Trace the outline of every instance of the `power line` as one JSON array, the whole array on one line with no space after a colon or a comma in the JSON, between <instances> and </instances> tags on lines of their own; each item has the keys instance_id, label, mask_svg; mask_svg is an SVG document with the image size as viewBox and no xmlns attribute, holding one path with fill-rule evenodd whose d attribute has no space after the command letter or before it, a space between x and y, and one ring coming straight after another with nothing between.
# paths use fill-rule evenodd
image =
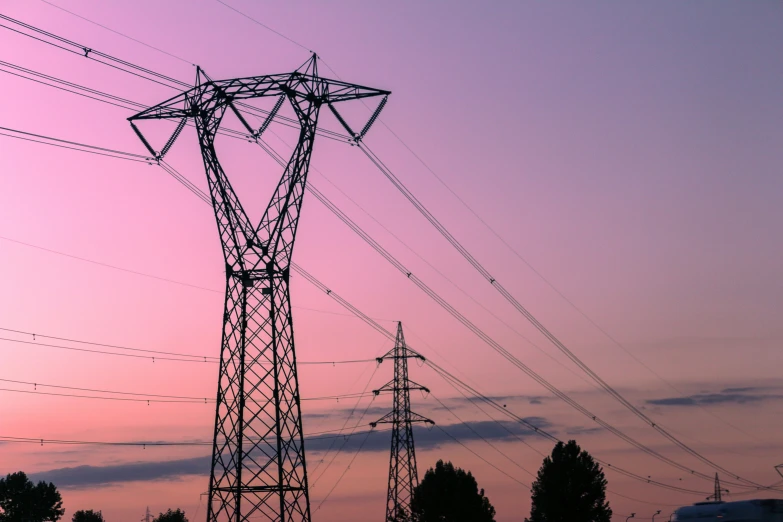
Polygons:
<instances>
[{"instance_id":1,"label":"power line","mask_svg":"<svg viewBox=\"0 0 783 522\"><path fill-rule=\"evenodd\" d=\"M475 400L471 400L463 393L461 389L456 386L442 375L440 376L459 393L469 401L492 420L520 441L532 448L524 439L510 430L502 423L493 418L481 408ZM611 494L619 496L623 498L637 502L665 506L679 506L679 504L671 505L649 502L624 495L612 490L606 490ZM518 464L517 462L501 452L501 454L535 479L537 476ZM442 406L459 420L461 420L454 412L433 395L433 396ZM542 456L546 456L545 455L533 448L538 453ZM463 424L467 427L469 426L463 420ZM497 450L494 445L490 445ZM475 432L471 427L471 431Z\"/></svg>"},{"instance_id":2,"label":"power line","mask_svg":"<svg viewBox=\"0 0 783 522\"><path fill-rule=\"evenodd\" d=\"M488 230L509 250L543 282L571 307L616 346L620 348L628 355L655 377L666 385L680 396L686 396L682 391L654 370L629 349L620 342L579 307L537 269L517 250L511 245L488 223L433 170L394 130L380 118L380 123L417 159L434 178L442 185ZM717 419L728 426L752 439L757 440L753 435L716 414L712 411L700 405L697 405L702 411Z\"/></svg>"},{"instance_id":3,"label":"power line","mask_svg":"<svg viewBox=\"0 0 783 522\"><path fill-rule=\"evenodd\" d=\"M732 483L738 487L757 487L761 485L729 471L685 444L645 414L605 381L587 365L582 361L505 289L480 263L432 214L404 185L367 146L359 142L358 146L371 161L414 206L473 267L541 333L556 347L612 397L632 413L681 449L711 467L746 483L742 484ZM617 429L593 415L581 405L556 388L530 369L499 345L492 340L491 346L501 353L523 371L567 403L616 435L640 449L685 471L689 471L706 480L713 480L709 475L696 472L635 441ZM411 279L410 272L407 277Z\"/></svg>"},{"instance_id":4,"label":"power line","mask_svg":"<svg viewBox=\"0 0 783 522\"><path fill-rule=\"evenodd\" d=\"M111 398L101 397L79 396L75 397L90 398L102 399L121 400L135 400L144 401L145 399L125 399ZM190 401L159 401L152 399L147 399L148 404L153 401L158 402L192 402ZM50 394L42 392L41 393L49 395L72 396L76 395L62 394ZM91 391L97 391L95 390L84 389L78 388L68 388L71 389L77 389ZM28 384L35 384L33 383L25 383L21 381L11 381L14 382ZM49 387L67 388L69 387L51 386ZM2 390L5 391L22 391L20 390ZM339 398L336 396L334 397L325 397L330 399L335 398ZM112 393L123 393L121 392L109 392ZM344 472L340 479L344 476L345 472ZM207 401L207 399L204 399L205 404ZM330 492L334 490L334 486ZM350 470L350 463L348 468ZM312 400L318 400L317 398ZM306 398L302 400L307 400ZM360 448L359 452L361 450L361 446ZM353 458L352 460L351 462L353 462ZM46 385L41 385L44 386ZM338 482L339 484L339 479ZM327 497L328 499L328 494Z\"/></svg>"},{"instance_id":5,"label":"power line","mask_svg":"<svg viewBox=\"0 0 783 522\"><path fill-rule=\"evenodd\" d=\"M206 404L211 401L202 398L200 401L169 399L149 399L135 398L109 397L86 395L82 395L63 393L35 391L0 388L0 392L6 392L60 397L103 400L129 402L145 402L149 405L152 403L177 403ZM215 403L214 398L211 402Z\"/></svg>"},{"instance_id":6,"label":"power line","mask_svg":"<svg viewBox=\"0 0 783 522\"><path fill-rule=\"evenodd\" d=\"M373 319L354 307L352 305L315 278L310 274L299 267L300 273L307 279L346 309L353 315L360 319L391 340L393 336L390 332L380 325ZM646 479L638 475L631 474L615 466L610 468L647 483L664 487L678 491L683 491L682 488L677 488ZM476 395L481 399L486 401L504 413L509 414L508 410L501 407L489 398ZM452 378L457 379L453 375L449 374L443 368L437 367L440 371L444 372ZM349 429L354 430L362 425L357 424ZM111 355L124 355L111 352L106 352ZM694 494L703 495L703 492L696 492ZM30 439L37 443L39 439ZM38 343L29 343L22 341L28 344L40 344ZM475 393L474 389L467 387ZM463 386L467 386L463 382ZM533 428L540 432L537 428ZM15 340L10 341L19 342Z\"/></svg>"},{"instance_id":7,"label":"power line","mask_svg":"<svg viewBox=\"0 0 783 522\"><path fill-rule=\"evenodd\" d=\"M40 438L20 437L16 437L0 435L0 442L9 443L28 443L44 445L44 444L63 445L82 445L105 446L161 447L178 446L213 446L213 441L96 441ZM318 440L326 440L344 437L344 435L338 433L341 430L328 430L304 435L311 441ZM338 434L331 436L325 435L337 433Z\"/></svg>"},{"instance_id":8,"label":"power line","mask_svg":"<svg viewBox=\"0 0 783 522\"><path fill-rule=\"evenodd\" d=\"M322 203L389 262L428 295L486 343L529 376L565 402L612 433L641 450L680 469L694 474L698 473L664 456L658 452L636 441L626 434L596 416L573 399L531 369L474 324L410 271L346 215L332 204L312 184L309 189ZM704 478L712 480L707 474L698 474Z\"/></svg>"},{"instance_id":9,"label":"power line","mask_svg":"<svg viewBox=\"0 0 783 522\"><path fill-rule=\"evenodd\" d=\"M76 398L135 402L158 403L192 403L201 404L216 403L215 399L163 395L116 391L54 385L6 379L0 379L0 382L6 382L34 386L37 390L25 390L0 388L0 392L5 392ZM36 387L42 387L99 393L129 395L134 397L110 397L90 395L81 395L65 393L46 392L38 391ZM370 394L355 394L336 395L319 397L300 398L301 401L314 401L335 400L370 396Z\"/></svg>"},{"instance_id":10,"label":"power line","mask_svg":"<svg viewBox=\"0 0 783 522\"><path fill-rule=\"evenodd\" d=\"M590 370L588 372L586 366L583 367L583 363L579 359L574 360L574 355L547 330L523 307L493 278L487 272L485 276L496 288L501 289L501 293L508 299L513 300L512 304L515 304L518 310L522 311L524 310L523 314L547 337L552 340L561 351L565 350L567 355L581 368L587 372L589 376L593 377L600 386L608 391L616 398L622 398L621 403L627 407L630 406L632 411L636 414L652 427L661 433L668 439L673 442L679 447L695 457L713 467L731 475L735 476L738 480L742 480L756 486L760 486L754 482L749 481L731 473L695 451L680 441L650 419L634 406L627 401L614 390L610 388L607 390L607 384ZM449 187L424 162L411 148L384 123L384 125L414 156L418 158L421 163L458 199L488 228L507 246L512 248L482 219ZM514 253L562 297L567 301L593 324L607 336L627 352L629 352L607 333L588 317L572 303L556 288L530 265L518 252L514 251ZM301 44L292 40L285 35L274 30L244 13L226 4L221 0L216 0L221 4L225 5L243 16L253 21L259 25L304 48ZM454 239L453 236L441 225L431 221L434 216L422 206L419 209L447 239ZM479 264L472 262L476 260L455 240L452 243L462 254L473 266L482 273L483 267ZM380 161L372 152L364 149L362 143L357 141L357 145L367 154L373 162ZM401 184L397 186L406 197L413 195ZM381 166L385 167L385 165L376 163L380 170L385 171ZM416 206L419 200L410 200ZM646 365L634 356L635 359L646 367ZM334 72L334 70L326 64L328 68ZM411 274L407 273L409 279ZM388 171L390 175L392 172ZM682 393L677 390L680 394ZM652 370L648 368L651 372Z\"/></svg>"},{"instance_id":11,"label":"power line","mask_svg":"<svg viewBox=\"0 0 783 522\"><path fill-rule=\"evenodd\" d=\"M490 441L480 434L471 426L463 420L450 408L444 404L441 400L431 393L433 397L438 403L467 428L473 433L507 460L535 479L536 475L522 466L515 460L513 459L501 450Z\"/></svg>"},{"instance_id":12,"label":"power line","mask_svg":"<svg viewBox=\"0 0 783 522\"><path fill-rule=\"evenodd\" d=\"M398 266L397 265L396 259L395 259L389 255L389 258L386 259L393 263L392 264L398 267L398 269L399 270L401 266L403 273L405 273L408 277L408 278L413 280L419 287L426 291L424 292L427 293L434 299L447 309L447 311L449 311L459 319L460 317L458 316L464 317L465 316L461 316L461 314L454 309L452 307L453 311L450 309L449 310L450 305L444 301L442 301L443 303L442 305L440 300L442 299L442 298L433 292L431 295L428 291L429 289L430 288L425 286L427 285L423 285L423 282L420 282L420 280L414 276L412 278L412 274L405 269L401 264ZM295 270L301 273L300 270L302 269L296 265L292 265ZM471 323L466 319L464 320L468 322L467 323L463 322L463 324L464 324L470 328L470 326L468 326L473 324ZM487 342L487 340L483 338L481 334L480 334L476 331L473 332L476 333L481 338ZM22 342L24 341L19 341L8 339L0 339L1 340L7 340L15 342ZM671 461L675 466L676 467L683 468L681 465L674 463ZM696 474L696 472L695 472L689 468L684 468L693 473L691 474ZM593 417L589 412L585 414L587 415L587 416L592 418ZM597 418L592 419L599 423L602 422L604 421L598 421ZM88 351L96 352L95 350L79 350L82 351ZM367 236L370 240L368 242L372 241L374 244L374 240L373 240ZM331 291L327 289L327 294L331 293ZM154 362L155 358L154 357L150 357L150 360L151 358ZM168 360L165 358L158 358L162 360ZM54 346L52 347L59 348L64 348L62 347ZM111 353L109 354L112 355L117 355L119 354ZM492 341L489 343L491 347L492 345L491 343L495 341ZM660 458L666 459L665 457L661 456L660 457ZM741 486L746 487L748 486L742 485L738 485ZM382 249L382 246L381 248L379 244L378 247ZM386 252L387 254L389 253L384 250L383 252ZM98 353L102 353L103 352L98 351ZM455 314L455 313L460 315L459 316L456 315ZM130 355L126 354L124 355L128 356ZM26 343L29 344L34 344L32 343ZM656 453L656 455L659 455L657 452ZM379 253L381 252L379 249ZM348 224L348 222L345 223ZM360 234L361 237L362 234ZM368 240L366 239L365 239L366 241ZM370 243L371 245L373 244L371 243ZM481 332L482 334L484 333L482 332ZM140 357L138 356L137 356L135 357ZM640 448L638 449L643 449L641 448ZM651 450L649 451L654 451L652 450ZM668 459L666 460L671 460L669 459ZM363 238L364 240L364 238L362 235ZM487 337L489 340L488 336ZM384 257L386 257L385 255ZM318 286L317 284L316 286ZM486 335L485 333L484 335ZM68 349L67 347L66 349ZM71 349L73 349L72 347ZM191 362L193 362L192 360ZM604 427L606 427L605 425ZM622 436L621 438L623 438ZM338 216L339 218L339 215ZM347 216L346 217L347 219ZM422 285L424 286L421 286ZM521 362L520 363L521 365ZM603 424L602 425L603 427ZM710 479L711 481L711 478Z\"/></svg>"},{"instance_id":13,"label":"power line","mask_svg":"<svg viewBox=\"0 0 783 522\"><path fill-rule=\"evenodd\" d=\"M348 470L350 470L352 465L356 458L363 448L365 444L371 433L375 433L374 429L371 429L366 432L365 438L362 441L345 469L340 476L336 482L332 487L327 494L320 502L316 509L317 512L332 494L332 493L340 483L346 474Z\"/></svg>"},{"instance_id":14,"label":"power line","mask_svg":"<svg viewBox=\"0 0 783 522\"><path fill-rule=\"evenodd\" d=\"M463 388L479 400L494 408L497 411L507 416L513 420L529 428L532 432L545 438L553 442L563 442L559 438L534 424L510 411L506 406L502 406L492 399L482 394L441 367L430 360L426 363L444 379ZM649 477L645 477L628 471L613 465L603 460L596 458L595 460L603 465L607 468L639 481L674 491L691 494L703 495L704 492L673 486L653 480Z\"/></svg>"},{"instance_id":15,"label":"power line","mask_svg":"<svg viewBox=\"0 0 783 522\"><path fill-rule=\"evenodd\" d=\"M0 13L0 19L4 20L24 29L18 29L2 24L0 26L16 33L65 51L128 73L139 78L148 80L171 89L177 89L190 86L186 83L114 57L105 53L56 35L52 33L4 15Z\"/></svg>"},{"instance_id":16,"label":"power line","mask_svg":"<svg viewBox=\"0 0 783 522\"><path fill-rule=\"evenodd\" d=\"M0 131L0 135L27 141L93 154L131 161L149 163L155 159L146 156L82 143L52 137L0 126Z\"/></svg>"},{"instance_id":17,"label":"power line","mask_svg":"<svg viewBox=\"0 0 783 522\"><path fill-rule=\"evenodd\" d=\"M636 441L629 436L599 418L528 367L485 333L447 302L438 294L412 273L394 257L346 215L335 206L312 185L308 185L308 190L343 222L378 252L383 257L424 291L439 304L478 336L491 347L547 389L586 416L623 440L654 457L680 469L694 474L698 473L662 455L658 452ZM713 479L704 474L698 474L711 480Z\"/></svg>"},{"instance_id":18,"label":"power line","mask_svg":"<svg viewBox=\"0 0 783 522\"><path fill-rule=\"evenodd\" d=\"M651 368L611 335L572 301L515 249L469 205L386 123L378 117L379 121L436 179L443 186L498 239L538 277L569 305L614 344L620 348L662 382L682 397L686 396L683 392ZM697 405L701 410L710 415L737 431L755 440L758 440L747 432L700 405ZM325 66L340 80L339 75L329 64L322 60ZM363 105L370 110L366 103L362 100ZM389 233L396 238L397 237L381 225ZM287 38L284 34L280 36ZM356 142L359 146L363 144ZM247 17L248 15L240 13ZM493 316L498 317L490 312ZM517 331L509 326L512 330ZM377 221L371 216L373 220Z\"/></svg>"},{"instance_id":19,"label":"power line","mask_svg":"<svg viewBox=\"0 0 783 522\"><path fill-rule=\"evenodd\" d=\"M0 71L27 80L113 106L131 111L136 111L147 106L140 103L75 83L53 76L7 62L0 61ZM218 134L243 141L248 141L254 138L246 133L229 128L219 129ZM344 142L349 141L347 137L326 129L316 131L320 136L337 141ZM292 119L279 115L273 115L273 122L293 128ZM262 114L268 114L268 112L245 103L236 103L246 108ZM188 127L194 127L193 123L188 123Z\"/></svg>"},{"instance_id":20,"label":"power line","mask_svg":"<svg viewBox=\"0 0 783 522\"><path fill-rule=\"evenodd\" d=\"M56 385L34 382L6 379L0 378L0 382L4 382L16 384L22 384L36 387L35 393L38 387L61 389L77 391L123 395L152 398L180 399L190 401L198 401L202 403L210 401L214 403L214 399L207 399L203 397L184 396L156 394L129 392L77 387ZM5 391L23 391L21 390L2 390Z\"/></svg>"},{"instance_id":21,"label":"power line","mask_svg":"<svg viewBox=\"0 0 783 522\"><path fill-rule=\"evenodd\" d=\"M412 248L381 222L350 197L324 174L316 168L315 171L320 174L323 178L373 221L380 226L399 243L422 261L455 288L498 321L524 340L538 351L566 370L590 385L596 386L583 376L564 364L509 324L453 281L440 270ZM307 188L316 195L316 198L335 214L337 208L311 181ZM281 166L285 166L285 159L263 140L259 139L257 143L267 154Z\"/></svg>"},{"instance_id":22,"label":"power line","mask_svg":"<svg viewBox=\"0 0 783 522\"><path fill-rule=\"evenodd\" d=\"M30 341L0 337L0 341L12 342L28 345L83 352L125 357L148 359L153 361L160 360L182 362L209 363L219 363L219 357L143 349L126 347L68 338L64 338L0 327L0 331L5 331L32 336L34 340ZM74 347L37 342L35 337L40 337L93 346L106 347L143 353L147 355L132 354ZM374 363L376 359L353 359L351 360L319 361L298 361L299 365L321 365L332 366L350 364Z\"/></svg>"},{"instance_id":23,"label":"power line","mask_svg":"<svg viewBox=\"0 0 783 522\"><path fill-rule=\"evenodd\" d=\"M480 393L476 389L465 383L428 359L427 363L448 382L452 380L461 386L472 395L515 421L530 428L534 432L554 442L561 442L558 438L539 428L532 423L516 415L509 410L492 399ZM390 340L394 340L395 336L389 331L354 306L312 275L301 270L311 282L339 304L355 315L376 331ZM677 492L702 496L707 493L701 491L692 490L659 482L643 476L628 471L601 460L595 459L609 469L644 483Z\"/></svg>"},{"instance_id":24,"label":"power line","mask_svg":"<svg viewBox=\"0 0 783 522\"><path fill-rule=\"evenodd\" d=\"M149 447L188 446L211 446L213 442L201 441L177 441L173 442L165 441L154 441L144 442L130 441L124 442L72 440L35 438L23 437L13 437L0 435L0 440L4 443L30 443L43 445L45 444L70 445L118 446Z\"/></svg>"},{"instance_id":25,"label":"power line","mask_svg":"<svg viewBox=\"0 0 783 522\"><path fill-rule=\"evenodd\" d=\"M302 270L307 278L316 286L346 309L355 314L367 324L374 329L391 340L394 339L394 335L371 318L359 310L324 284ZM512 415L514 419L528 426L537 433L545 434L541 429L519 417L515 416L491 399L478 393L475 389L464 383L438 366L434 366L438 369L463 384L470 393L507 415ZM646 483L678 491L700 495L705 495L700 491L686 490L655 481L646 478L607 464L609 466L621 473ZM555 442L560 441L556 437L546 434L546 437ZM427 364L434 365L432 361L428 359Z\"/></svg>"},{"instance_id":26,"label":"power line","mask_svg":"<svg viewBox=\"0 0 783 522\"><path fill-rule=\"evenodd\" d=\"M409 273L407 274L410 279L411 274ZM748 486L742 485L743 487L747 487ZM76 45L78 45L77 43Z\"/></svg>"},{"instance_id":27,"label":"power line","mask_svg":"<svg viewBox=\"0 0 783 522\"><path fill-rule=\"evenodd\" d=\"M0 65L6 69L0 69L0 71L47 86L121 108L128 110L134 110L135 102L86 87L35 71L0 60Z\"/></svg>"},{"instance_id":28,"label":"power line","mask_svg":"<svg viewBox=\"0 0 783 522\"><path fill-rule=\"evenodd\" d=\"M90 23L100 27L113 33L135 42L185 63L195 66L196 65L187 60L176 55L132 37L99 23L78 14L53 3L47 0L41 0L42 2Z\"/></svg>"},{"instance_id":29,"label":"power line","mask_svg":"<svg viewBox=\"0 0 783 522\"><path fill-rule=\"evenodd\" d=\"M487 464L496 470L509 478L514 481L528 489L530 489L530 485L523 482L510 475L490 462L470 448L440 426L435 424L435 428L439 429L443 433L455 442Z\"/></svg>"},{"instance_id":30,"label":"power line","mask_svg":"<svg viewBox=\"0 0 783 522\"><path fill-rule=\"evenodd\" d=\"M638 417L680 448L710 466L754 486L761 485L732 473L691 448L651 419L628 401L588 367L547 329L503 287L484 268L415 197L366 145L357 140L357 145L400 191L471 264L544 335L559 349L602 388ZM383 122L385 126L444 186L499 239L509 248L539 277L608 338L651 372L681 395L680 391L661 377L622 345L582 311L514 249L493 229L463 200L395 133ZM287 36L272 29L260 22L221 1L216 0L265 28L290 41ZM733 425L723 421L736 429L740 429ZM710 412L715 418L721 419ZM293 42L302 47L298 42Z\"/></svg>"},{"instance_id":31,"label":"power line","mask_svg":"<svg viewBox=\"0 0 783 522\"><path fill-rule=\"evenodd\" d=\"M362 424L362 420L366 415L373 403L373 401L371 401L362 413L359 418L356 425L351 430L343 439L343 443L335 452L331 459L323 469L319 475L312 480L312 487L315 487L321 479L322 479L345 447L348 441L354 435L356 428L361 426L366 427ZM320 464L325 460L329 453L327 452L318 464ZM313 471L314 475L318 466ZM368 432L372 431L372 427Z\"/></svg>"},{"instance_id":32,"label":"power line","mask_svg":"<svg viewBox=\"0 0 783 522\"><path fill-rule=\"evenodd\" d=\"M329 455L334 445L334 441L332 441L326 452L316 464L310 473L314 476L320 466ZM353 416L361 401L361 396L356 402L343 423L342 429L345 429L349 421ZM369 386L379 367L376 365L374 370L368 379L362 391L362 395L366 393ZM373 403L371 400L370 403L360 417L356 424L351 430L351 434L361 425L361 421ZM333 457L321 474L321 477L327 471L334 459ZM313 484L314 485L320 477L314 477Z\"/></svg>"},{"instance_id":33,"label":"power line","mask_svg":"<svg viewBox=\"0 0 783 522\"><path fill-rule=\"evenodd\" d=\"M189 287L213 293L223 294L223 291L192 284L130 269L106 263L48 248L4 236L0 236L0 240L4 240L24 246L36 249L81 261L129 273L140 276L154 279L165 282ZM294 305L292 307L297 309L326 314L347 317L357 317L352 313L343 313L332 311ZM373 318L379 321L395 322L391 319ZM324 361L323 364L332 364L332 361Z\"/></svg>"},{"instance_id":34,"label":"power line","mask_svg":"<svg viewBox=\"0 0 783 522\"><path fill-rule=\"evenodd\" d=\"M217 362L219 357L164 351L136 348L119 345L89 341L79 339L62 337L8 328L4 327L0 327L0 331L4 331L19 334L31 336L34 340L38 337L60 341L122 350L172 356L193 358L198 360L197 362L205 361L209 360L213 362Z\"/></svg>"},{"instance_id":35,"label":"power line","mask_svg":"<svg viewBox=\"0 0 783 522\"><path fill-rule=\"evenodd\" d=\"M669 504L658 502L652 502L644 500L639 499L625 495L609 489L607 489L608 494L609 493L634 502L662 507L681 507L681 504Z\"/></svg>"},{"instance_id":36,"label":"power line","mask_svg":"<svg viewBox=\"0 0 783 522\"><path fill-rule=\"evenodd\" d=\"M28 30L56 41L67 42L72 48L65 47L2 24L1 27L65 51L82 56L82 52L94 61L140 78L174 89L191 86L189 84L105 53L100 52L36 27L3 15L0 17ZM129 110L135 110L131 107L145 107L145 105L52 76L21 67L28 76L0 69L0 71L65 91ZM245 102L237 102L236 105L263 116L272 116L272 121L281 125L298 129L298 120L267 111ZM316 134L325 138L345 143L350 142L350 137L328 129L317 129ZM228 128L224 128L217 133L236 139L251 140L254 138L246 133ZM71 88L59 86L29 77L30 74ZM89 54L99 54L105 61L92 58ZM8 67L17 69L18 66L6 62ZM163 83L154 78L165 80L170 83ZM78 53L73 48L82 49ZM125 104L133 106L128 108Z\"/></svg>"},{"instance_id":37,"label":"power line","mask_svg":"<svg viewBox=\"0 0 783 522\"><path fill-rule=\"evenodd\" d=\"M68 10L49 2L46 0L41 0L48 4L72 15L132 41L159 52L195 66L195 64L188 60L180 57L133 37L90 19L73 11ZM219 2L228 8L249 19L255 23L276 34L295 44L311 53L313 52L304 46L235 8L223 2ZM349 142L352 139L350 137L337 132L326 129L319 129L317 133L329 134L341 141ZM291 125L286 126L298 128L299 124L298 120L280 115L275 115L274 119L281 123L286 122ZM239 102L235 105L269 116L270 112L256 107L250 104L243 102ZM329 69L333 71L327 64L325 64Z\"/></svg>"},{"instance_id":38,"label":"power line","mask_svg":"<svg viewBox=\"0 0 783 522\"><path fill-rule=\"evenodd\" d=\"M309 53L313 53L312 50L280 32L261 22L239 10L221 0L215 0L219 3L244 17L249 20L271 32L294 44L303 49Z\"/></svg>"},{"instance_id":39,"label":"power line","mask_svg":"<svg viewBox=\"0 0 783 522\"><path fill-rule=\"evenodd\" d=\"M124 357L149 360L154 363L157 360L197 363L216 363L217 361L207 360L205 356L202 360L194 359L175 358L163 356L144 355L123 353L105 351L101 350L63 346L47 343L43 343L0 337L0 341L12 342L20 344L81 352Z\"/></svg>"},{"instance_id":40,"label":"power line","mask_svg":"<svg viewBox=\"0 0 783 522\"><path fill-rule=\"evenodd\" d=\"M484 309L508 327L518 335L522 337L538 350L548 357L553 359L557 363L573 373L571 369L564 366L560 362L555 359L548 353L544 351L497 316L445 276L434 266L423 258L418 253L414 252L417 256L423 260L440 274L448 281ZM198 197L206 202L209 202L209 198L188 180L169 165L164 162L160 162L162 168L185 186ZM259 145L272 155L283 167L284 165L284 160L278 156L280 155L275 156L267 147L265 147L262 141ZM389 231L387 227L383 227L399 241L401 241L398 237ZM230 136L237 138L245 139L244 135L239 136ZM404 242L402 242L405 247L411 250ZM370 215L371 218L377 222L379 221ZM327 177L327 181L331 182ZM248 105L251 109L253 107ZM363 208L362 210L367 213Z\"/></svg>"}]
</instances>

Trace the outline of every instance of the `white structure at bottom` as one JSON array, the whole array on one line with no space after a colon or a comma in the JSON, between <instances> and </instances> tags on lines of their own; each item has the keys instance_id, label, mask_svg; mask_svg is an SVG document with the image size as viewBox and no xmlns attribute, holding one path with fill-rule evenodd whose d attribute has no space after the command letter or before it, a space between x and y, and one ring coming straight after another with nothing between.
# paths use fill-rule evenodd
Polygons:
<instances>
[{"instance_id":1,"label":"white structure at bottom","mask_svg":"<svg viewBox=\"0 0 783 522\"><path fill-rule=\"evenodd\" d=\"M751 500L732 502L703 502L677 509L672 518L672 522L783 522L783 500L775 499L766 499L762 500Z\"/></svg>"}]
</instances>

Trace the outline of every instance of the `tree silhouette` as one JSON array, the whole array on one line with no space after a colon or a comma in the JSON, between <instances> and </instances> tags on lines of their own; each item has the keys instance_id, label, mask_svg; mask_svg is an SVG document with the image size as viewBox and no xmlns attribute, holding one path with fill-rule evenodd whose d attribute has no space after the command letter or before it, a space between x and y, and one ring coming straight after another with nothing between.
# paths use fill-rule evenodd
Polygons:
<instances>
[{"instance_id":1,"label":"tree silhouette","mask_svg":"<svg viewBox=\"0 0 783 522\"><path fill-rule=\"evenodd\" d=\"M0 479L0 522L57 522L63 515L65 511L62 507L62 499L54 484L41 481L36 486L28 478L24 472L17 472Z\"/></svg>"},{"instance_id":2,"label":"tree silhouette","mask_svg":"<svg viewBox=\"0 0 783 522\"><path fill-rule=\"evenodd\" d=\"M159 517L154 518L153 522L189 522L185 515L185 512L177 509L173 512L170 508L166 513L160 513Z\"/></svg>"},{"instance_id":3,"label":"tree silhouette","mask_svg":"<svg viewBox=\"0 0 783 522\"><path fill-rule=\"evenodd\" d=\"M411 520L417 522L494 522L495 509L484 495L484 489L479 490L476 480L471 473L454 467L452 463L439 460L434 468L428 470L420 484L415 488L411 505Z\"/></svg>"},{"instance_id":4,"label":"tree silhouette","mask_svg":"<svg viewBox=\"0 0 783 522\"><path fill-rule=\"evenodd\" d=\"M533 486L531 517L525 522L607 522L611 521L612 511L605 497L607 481L601 468L586 451L582 451L575 441L571 440L566 445L559 441L553 450L551 457L545 458Z\"/></svg>"},{"instance_id":5,"label":"tree silhouette","mask_svg":"<svg viewBox=\"0 0 783 522\"><path fill-rule=\"evenodd\" d=\"M96 512L92 510L80 510L75 512L72 518L72 522L105 522L104 518L101 511Z\"/></svg>"}]
</instances>

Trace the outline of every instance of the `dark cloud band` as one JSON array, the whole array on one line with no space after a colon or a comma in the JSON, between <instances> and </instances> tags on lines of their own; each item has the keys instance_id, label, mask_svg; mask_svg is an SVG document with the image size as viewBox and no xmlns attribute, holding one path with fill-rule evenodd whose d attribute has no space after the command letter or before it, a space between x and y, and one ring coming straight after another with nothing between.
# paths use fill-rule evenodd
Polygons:
<instances>
[{"instance_id":1,"label":"dark cloud band","mask_svg":"<svg viewBox=\"0 0 783 522\"><path fill-rule=\"evenodd\" d=\"M32 479L52 482L60 488L77 488L103 486L126 482L160 480L174 480L180 477L191 475L208 476L210 469L210 456L200 456L192 458L153 462L139 462L100 466L83 466L59 468L33 474ZM355 433L351 438L314 438L306 441L306 448L310 456L309 463L317 462L327 449L338 450L349 453L357 451L365 438L365 443L361 448L361 452L377 452L389 450L389 432L380 425L381 430L368 435L366 430ZM509 422L478 421L441 427L452 436L463 442L483 439L494 441L515 440L535 436L532 431L517 423ZM422 450L436 448L454 441L439 429L415 426L415 439L417 448ZM543 428L547 428L551 425L543 418L531 418L530 421Z\"/></svg>"}]
</instances>

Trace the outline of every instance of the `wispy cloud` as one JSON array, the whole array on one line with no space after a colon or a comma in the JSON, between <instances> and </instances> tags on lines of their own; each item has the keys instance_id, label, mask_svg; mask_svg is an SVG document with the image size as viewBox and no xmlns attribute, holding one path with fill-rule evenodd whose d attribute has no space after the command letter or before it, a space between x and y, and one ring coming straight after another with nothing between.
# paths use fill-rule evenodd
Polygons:
<instances>
[{"instance_id":1,"label":"wispy cloud","mask_svg":"<svg viewBox=\"0 0 783 522\"><path fill-rule=\"evenodd\" d=\"M52 482L62 489L103 486L136 481L174 480L187 475L208 475L210 470L210 456L200 456L186 459L124 463L99 466L88 466L64 467L32 474L33 480L44 480ZM453 437L464 443L482 439L493 441L508 441L535 436L534 432L515 422L507 421L479 421L447 425L440 428L416 426L414 435L416 446L419 450L433 449L453 442ZM307 451L312 457L309 462L317 462L327 449L338 450L347 454L358 451L367 452L389 451L389 432L381 425L372 433L365 430L354 433L351 437L339 437L335 438L317 437L306 440ZM530 417L529 421L542 428L548 428L552 425L542 417Z\"/></svg>"},{"instance_id":2,"label":"wispy cloud","mask_svg":"<svg viewBox=\"0 0 783 522\"><path fill-rule=\"evenodd\" d=\"M578 426L574 427L564 429L565 434L569 436L588 435L602 432L604 428L598 427L587 427Z\"/></svg>"},{"instance_id":3,"label":"wispy cloud","mask_svg":"<svg viewBox=\"0 0 783 522\"><path fill-rule=\"evenodd\" d=\"M540 405L545 402L555 400L553 396L527 395L502 395L487 397L492 401L505 407L507 405L517 405L524 403L531 405ZM443 400L443 402L448 403L450 409L461 408L466 408L475 404L481 406L485 402L481 399L471 397L467 398L463 397L454 397ZM442 406L435 406L430 408L431 411L441 411L449 409Z\"/></svg>"},{"instance_id":4,"label":"wispy cloud","mask_svg":"<svg viewBox=\"0 0 783 522\"><path fill-rule=\"evenodd\" d=\"M708 392L679 397L669 397L647 400L646 404L657 406L670 406L681 407L704 406L727 404L736 404L743 405L770 401L774 401L783 399L783 394L779 393L779 388L771 387L757 387L749 386L747 387L735 387L725 388L717 392L710 393Z\"/></svg>"},{"instance_id":5,"label":"wispy cloud","mask_svg":"<svg viewBox=\"0 0 783 522\"><path fill-rule=\"evenodd\" d=\"M208 475L210 468L210 457L206 456L194 458L155 462L140 462L100 466L80 466L55 469L34 474L31 478L36 481L41 480L52 482L62 488L74 488L104 485L115 483L156 480L172 480L184 475Z\"/></svg>"}]
</instances>

